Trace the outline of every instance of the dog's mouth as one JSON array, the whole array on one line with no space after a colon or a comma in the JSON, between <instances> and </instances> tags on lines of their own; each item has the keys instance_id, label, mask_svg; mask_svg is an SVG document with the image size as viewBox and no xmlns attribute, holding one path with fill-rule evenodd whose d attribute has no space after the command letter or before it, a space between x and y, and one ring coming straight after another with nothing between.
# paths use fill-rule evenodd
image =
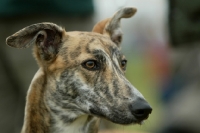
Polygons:
<instances>
[{"instance_id":1,"label":"dog's mouth","mask_svg":"<svg viewBox=\"0 0 200 133\"><path fill-rule=\"evenodd\" d=\"M102 112L101 114L101 112L94 109L89 109L89 110L91 114L99 117L103 117L104 119L105 116L105 114L104 116Z\"/></svg>"},{"instance_id":2,"label":"dog's mouth","mask_svg":"<svg viewBox=\"0 0 200 133\"><path fill-rule=\"evenodd\" d=\"M137 124L141 125L143 122L143 121L147 119L149 117L147 117L143 119L138 119L133 116L124 115L126 114L124 113L118 113L106 115L107 114L101 113L104 112L100 109L89 109L89 110L92 116L93 114L94 116L106 119L114 123L124 125Z\"/></svg>"}]
</instances>

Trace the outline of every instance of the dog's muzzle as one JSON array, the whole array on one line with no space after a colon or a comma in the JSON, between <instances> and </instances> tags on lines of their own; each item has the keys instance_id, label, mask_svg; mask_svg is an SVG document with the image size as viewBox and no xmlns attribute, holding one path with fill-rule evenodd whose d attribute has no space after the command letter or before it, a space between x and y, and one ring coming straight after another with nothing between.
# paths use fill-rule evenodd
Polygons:
<instances>
[{"instance_id":1,"label":"dog's muzzle","mask_svg":"<svg viewBox=\"0 0 200 133\"><path fill-rule=\"evenodd\" d=\"M137 100L133 102L135 103L132 103L129 107L132 114L136 118L138 122L142 122L144 120L148 118L149 114L151 114L152 110L152 108L150 106L145 100L141 99L137 99Z\"/></svg>"}]
</instances>

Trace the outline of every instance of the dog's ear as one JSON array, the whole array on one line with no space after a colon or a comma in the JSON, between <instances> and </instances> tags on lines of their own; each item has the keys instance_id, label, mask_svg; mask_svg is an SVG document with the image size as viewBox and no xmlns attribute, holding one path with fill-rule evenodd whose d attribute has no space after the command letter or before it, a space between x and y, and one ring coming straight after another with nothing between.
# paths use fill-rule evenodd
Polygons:
<instances>
[{"instance_id":1,"label":"dog's ear","mask_svg":"<svg viewBox=\"0 0 200 133\"><path fill-rule=\"evenodd\" d=\"M109 18L99 22L95 25L92 31L95 32L102 34L107 35L111 38L111 40L117 44L117 46L119 46L122 40L122 32L120 26L120 22L121 18L129 18L131 17L136 13L137 9L132 7L126 7L128 8L124 8L120 10L116 13L115 14L112 18Z\"/></svg>"},{"instance_id":2,"label":"dog's ear","mask_svg":"<svg viewBox=\"0 0 200 133\"><path fill-rule=\"evenodd\" d=\"M8 45L15 48L26 48L33 44L35 44L36 45L37 53L41 59L47 61L48 61L54 57L58 51L59 47L60 47L62 35L65 30L57 25L52 23L37 23L24 28L23 29L8 37L6 40L7 45Z\"/></svg>"}]
</instances>

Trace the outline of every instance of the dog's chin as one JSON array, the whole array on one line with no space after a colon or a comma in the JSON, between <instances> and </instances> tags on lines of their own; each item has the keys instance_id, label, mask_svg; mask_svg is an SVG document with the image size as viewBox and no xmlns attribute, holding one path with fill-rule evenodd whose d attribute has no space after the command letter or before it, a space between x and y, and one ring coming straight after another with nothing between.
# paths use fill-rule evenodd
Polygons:
<instances>
[{"instance_id":1,"label":"dog's chin","mask_svg":"<svg viewBox=\"0 0 200 133\"><path fill-rule=\"evenodd\" d=\"M125 125L139 124L140 126L143 122L143 119L142 121L138 120L133 116L127 117L129 116L123 116L125 115L121 116L120 114L112 114L108 115L108 116L98 110L99 111L92 109L90 109L90 111L91 115L101 118L105 119L112 122L116 124Z\"/></svg>"},{"instance_id":2,"label":"dog's chin","mask_svg":"<svg viewBox=\"0 0 200 133\"><path fill-rule=\"evenodd\" d=\"M111 117L113 118L104 118L116 124L125 125L130 125L137 124L141 124L142 122L136 120L136 119L125 118L121 118L113 117L115 118Z\"/></svg>"}]
</instances>

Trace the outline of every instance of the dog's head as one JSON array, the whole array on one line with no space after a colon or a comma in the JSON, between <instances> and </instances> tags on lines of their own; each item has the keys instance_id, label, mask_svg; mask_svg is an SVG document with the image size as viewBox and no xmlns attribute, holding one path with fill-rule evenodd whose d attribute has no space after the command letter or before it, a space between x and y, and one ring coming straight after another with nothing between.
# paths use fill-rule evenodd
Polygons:
<instances>
[{"instance_id":1,"label":"dog's head","mask_svg":"<svg viewBox=\"0 0 200 133\"><path fill-rule=\"evenodd\" d=\"M143 120L147 119L152 110L140 92L135 88L131 84L125 77L125 75L127 61L125 57L120 51L120 44L122 40L122 33L120 27L120 18L128 18L134 15L137 10L134 8L124 8L119 11L111 18L102 21L96 24L92 32L67 32L61 27L52 23L40 23L29 26L21 30L6 39L8 45L17 48L25 48L34 43L34 54L39 65L46 75L46 84L42 84L46 90L46 99L47 105L51 112L59 116L62 116L62 120L66 115L68 121L75 119L78 115L87 114L105 118L113 122L121 124L141 123Z\"/></svg>"}]
</instances>

